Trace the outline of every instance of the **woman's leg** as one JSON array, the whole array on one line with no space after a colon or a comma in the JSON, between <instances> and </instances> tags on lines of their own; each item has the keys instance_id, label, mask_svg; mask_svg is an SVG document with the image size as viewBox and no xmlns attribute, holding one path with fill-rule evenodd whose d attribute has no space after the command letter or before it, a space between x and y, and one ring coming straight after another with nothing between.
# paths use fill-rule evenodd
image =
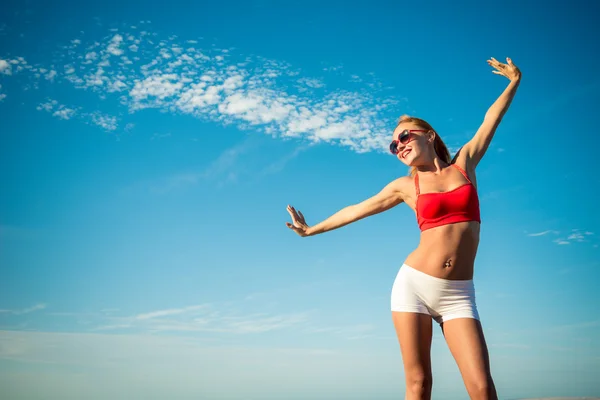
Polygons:
<instances>
[{"instance_id":1,"label":"woman's leg","mask_svg":"<svg viewBox=\"0 0 600 400\"><path fill-rule=\"evenodd\" d=\"M432 338L432 319L430 315L417 313L403 312L392 312L392 317L400 345L405 374L406 384L406 395L405 400L429 400L431 397L432 377L430 353Z\"/></svg>"},{"instance_id":2,"label":"woman's leg","mask_svg":"<svg viewBox=\"0 0 600 400\"><path fill-rule=\"evenodd\" d=\"M459 368L469 395L472 400L497 400L498 398L490 370L489 355L481 324L477 319L471 318L456 318L442 323L442 330L450 350Z\"/></svg>"}]
</instances>

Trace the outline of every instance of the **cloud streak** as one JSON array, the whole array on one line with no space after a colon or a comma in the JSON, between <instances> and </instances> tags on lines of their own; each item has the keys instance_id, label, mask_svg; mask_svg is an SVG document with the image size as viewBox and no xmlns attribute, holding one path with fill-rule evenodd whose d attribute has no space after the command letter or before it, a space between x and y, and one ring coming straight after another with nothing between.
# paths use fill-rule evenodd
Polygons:
<instances>
[{"instance_id":1,"label":"cloud streak","mask_svg":"<svg viewBox=\"0 0 600 400\"><path fill-rule=\"evenodd\" d=\"M192 311L201 310L209 307L206 305L194 305L196 306L191 306L183 308L175 309L160 310L142 314L137 315L135 318L138 320L146 320L155 318L160 317L175 315L182 314Z\"/></svg>"},{"instance_id":2,"label":"cloud streak","mask_svg":"<svg viewBox=\"0 0 600 400\"><path fill-rule=\"evenodd\" d=\"M0 315L2 314L6 314L19 315L28 314L37 311L42 310L47 308L47 305L43 303L38 303L33 306L23 309L14 310L4 309L0 309Z\"/></svg>"},{"instance_id":3,"label":"cloud streak","mask_svg":"<svg viewBox=\"0 0 600 400\"><path fill-rule=\"evenodd\" d=\"M528 236L533 237L544 236L551 233L557 234L560 232L549 230L547 230L542 232L536 233L528 234Z\"/></svg>"},{"instance_id":4,"label":"cloud streak","mask_svg":"<svg viewBox=\"0 0 600 400\"><path fill-rule=\"evenodd\" d=\"M240 313L233 310L217 309L214 305L204 304L202 305L173 309L158 310L140 314L130 317L116 317L112 316L107 318L108 324L99 326L93 330L112 330L133 329L137 331L157 333L162 332L195 332L236 334L240 335L262 333L299 326L308 321L308 313L293 313L282 315L271 315L263 313Z\"/></svg>"}]
</instances>

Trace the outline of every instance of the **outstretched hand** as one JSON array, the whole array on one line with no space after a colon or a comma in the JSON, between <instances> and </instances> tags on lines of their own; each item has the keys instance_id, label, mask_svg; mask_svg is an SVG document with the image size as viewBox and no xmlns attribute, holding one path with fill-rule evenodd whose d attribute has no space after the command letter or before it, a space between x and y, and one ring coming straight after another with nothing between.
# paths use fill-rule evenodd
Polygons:
<instances>
[{"instance_id":1,"label":"outstretched hand","mask_svg":"<svg viewBox=\"0 0 600 400\"><path fill-rule=\"evenodd\" d=\"M292 223L286 222L287 227L295 231L299 235L303 237L308 236L308 231L309 227L306 223L303 214L299 210L295 210L293 206L287 205L287 209L292 219Z\"/></svg>"},{"instance_id":2,"label":"outstretched hand","mask_svg":"<svg viewBox=\"0 0 600 400\"><path fill-rule=\"evenodd\" d=\"M521 78L521 72L517 66L513 64L512 60L508 57L506 58L507 62L506 64L502 63L498 61L492 56L491 59L487 60L488 64L494 68L493 73L507 77L511 82L519 81Z\"/></svg>"}]
</instances>

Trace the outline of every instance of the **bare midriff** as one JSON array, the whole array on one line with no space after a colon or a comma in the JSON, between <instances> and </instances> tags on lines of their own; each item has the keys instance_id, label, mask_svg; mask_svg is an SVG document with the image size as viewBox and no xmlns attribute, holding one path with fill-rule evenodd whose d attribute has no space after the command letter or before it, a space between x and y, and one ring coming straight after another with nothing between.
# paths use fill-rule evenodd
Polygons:
<instances>
[{"instance_id":1,"label":"bare midriff","mask_svg":"<svg viewBox=\"0 0 600 400\"><path fill-rule=\"evenodd\" d=\"M417 248L406 258L405 263L411 267L432 276L444 279L455 280L468 280L473 278L474 265L479 242L480 224L475 221L444 225L426 230L421 233L420 243Z\"/></svg>"}]
</instances>

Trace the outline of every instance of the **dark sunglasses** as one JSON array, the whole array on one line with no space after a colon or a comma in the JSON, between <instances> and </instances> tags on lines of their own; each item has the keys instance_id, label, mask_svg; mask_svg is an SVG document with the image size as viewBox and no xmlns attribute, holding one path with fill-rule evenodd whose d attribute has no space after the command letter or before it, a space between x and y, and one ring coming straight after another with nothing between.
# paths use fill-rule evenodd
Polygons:
<instances>
[{"instance_id":1,"label":"dark sunglasses","mask_svg":"<svg viewBox=\"0 0 600 400\"><path fill-rule=\"evenodd\" d=\"M397 140L392 140L389 146L390 152L395 155L398 154L398 144L406 145L407 144L414 139L413 132L428 132L428 130L404 130L399 135Z\"/></svg>"}]
</instances>

